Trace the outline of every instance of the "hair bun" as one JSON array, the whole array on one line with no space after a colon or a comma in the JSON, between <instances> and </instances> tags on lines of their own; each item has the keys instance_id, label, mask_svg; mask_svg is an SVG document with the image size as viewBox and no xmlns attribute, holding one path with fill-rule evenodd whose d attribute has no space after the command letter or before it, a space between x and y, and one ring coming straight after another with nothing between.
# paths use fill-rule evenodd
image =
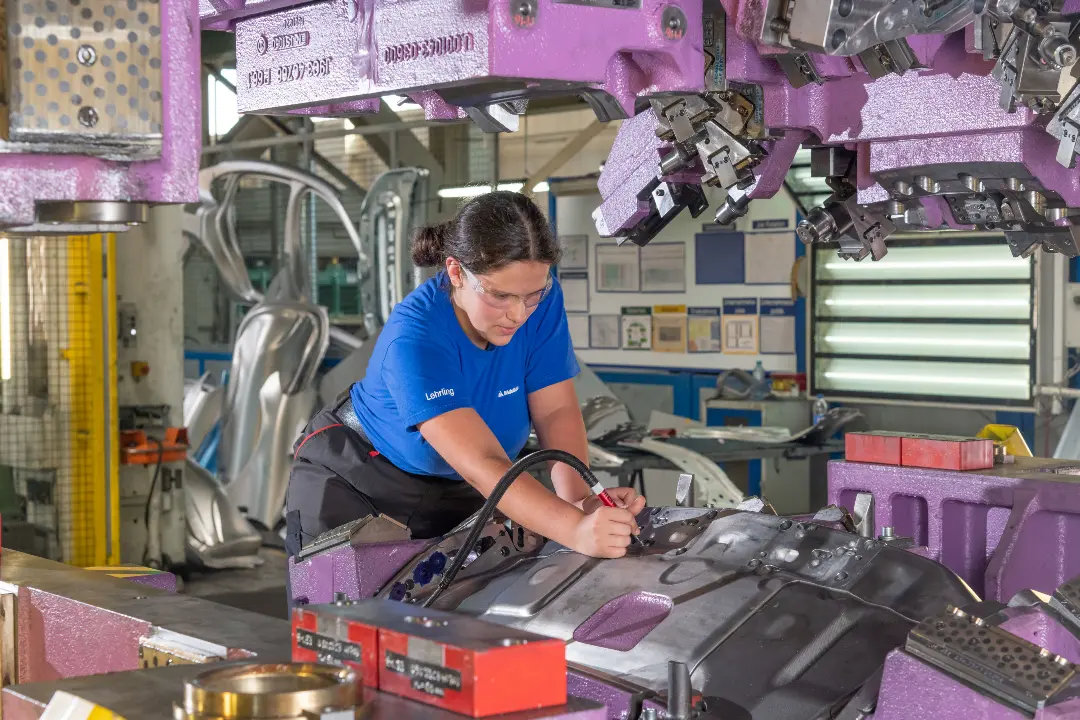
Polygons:
<instances>
[{"instance_id":1,"label":"hair bun","mask_svg":"<svg viewBox=\"0 0 1080 720\"><path fill-rule=\"evenodd\" d=\"M446 240L449 233L451 223L447 222L423 227L417 230L412 241L411 252L413 264L418 267L432 267L441 265L445 260L445 252Z\"/></svg>"}]
</instances>

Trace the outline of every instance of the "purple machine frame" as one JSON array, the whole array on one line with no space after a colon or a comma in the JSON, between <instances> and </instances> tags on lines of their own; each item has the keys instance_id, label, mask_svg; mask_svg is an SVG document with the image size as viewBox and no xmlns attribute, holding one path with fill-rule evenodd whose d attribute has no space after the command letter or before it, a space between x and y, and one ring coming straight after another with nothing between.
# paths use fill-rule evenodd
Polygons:
<instances>
[{"instance_id":1,"label":"purple machine frame","mask_svg":"<svg viewBox=\"0 0 1080 720\"><path fill-rule=\"evenodd\" d=\"M873 494L875 535L888 526L896 535L911 538L917 551L949 567L983 598L1007 603L1017 593L1028 588L1048 594L1080 573L1080 489L1075 475L1080 475L1080 465L1061 461L1018 457L1013 464L999 465L989 470L964 472L837 461L829 463L829 502L851 508L859 492Z\"/></svg>"},{"instance_id":2,"label":"purple machine frame","mask_svg":"<svg viewBox=\"0 0 1080 720\"><path fill-rule=\"evenodd\" d=\"M454 120L471 117L487 131L516 130L516 117L524 108L517 101L544 95L582 95L603 119L632 117L638 97L663 92L700 92L703 63L701 22L701 0L642 0L640 10L597 13L597 7L546 0L476 2L472 0L420 0L408 4L374 0L326 1L306 4L297 0L255 2L240 0L199 0L203 28L234 30L237 44L238 106L242 112L287 112L332 115L378 112L380 95L406 95L425 109L428 120Z\"/></svg>"}]
</instances>

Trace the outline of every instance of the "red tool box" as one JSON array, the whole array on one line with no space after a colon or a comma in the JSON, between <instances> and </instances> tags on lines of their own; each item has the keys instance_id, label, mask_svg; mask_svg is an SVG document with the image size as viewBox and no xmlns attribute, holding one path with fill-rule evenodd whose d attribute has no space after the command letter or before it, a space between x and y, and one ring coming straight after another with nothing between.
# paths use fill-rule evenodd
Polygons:
<instances>
[{"instance_id":1,"label":"red tool box","mask_svg":"<svg viewBox=\"0 0 1080 720\"><path fill-rule=\"evenodd\" d=\"M907 435L902 440L902 465L909 466L964 471L993 468L994 463L994 442L990 439L934 435Z\"/></svg>"},{"instance_id":2,"label":"red tool box","mask_svg":"<svg viewBox=\"0 0 1080 720\"><path fill-rule=\"evenodd\" d=\"M344 611L353 606L333 604L312 606L294 609L292 617L292 658L294 662L315 662L345 666L354 670L361 679L364 686L378 688L378 631L376 627L356 619L350 619Z\"/></svg>"},{"instance_id":3,"label":"red tool box","mask_svg":"<svg viewBox=\"0 0 1080 720\"><path fill-rule=\"evenodd\" d=\"M310 606L294 611L294 661L315 659L344 664L362 673L364 685L373 686L373 666L377 665L379 690L476 718L562 705L567 702L565 642L482 621L468 616L384 600L367 600L354 603ZM373 661L370 654L377 629L377 659Z\"/></svg>"},{"instance_id":4,"label":"red tool box","mask_svg":"<svg viewBox=\"0 0 1080 720\"><path fill-rule=\"evenodd\" d=\"M849 461L964 471L993 468L994 462L994 445L992 440L957 436L931 435L880 431L860 433L849 432L845 434L845 457Z\"/></svg>"},{"instance_id":5,"label":"red tool box","mask_svg":"<svg viewBox=\"0 0 1080 720\"><path fill-rule=\"evenodd\" d=\"M845 437L845 459L852 462L875 463L893 465L900 465L902 456L901 445L902 433L882 432L846 432Z\"/></svg>"}]
</instances>

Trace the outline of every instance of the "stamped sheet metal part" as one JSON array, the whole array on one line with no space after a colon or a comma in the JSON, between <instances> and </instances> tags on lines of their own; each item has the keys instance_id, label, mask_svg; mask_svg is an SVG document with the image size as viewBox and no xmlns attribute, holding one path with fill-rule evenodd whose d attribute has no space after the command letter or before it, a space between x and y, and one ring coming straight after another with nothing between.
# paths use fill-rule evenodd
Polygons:
<instances>
[{"instance_id":1,"label":"stamped sheet metal part","mask_svg":"<svg viewBox=\"0 0 1080 720\"><path fill-rule=\"evenodd\" d=\"M875 503L875 534L890 526L897 536L912 537L915 546L925 546L926 555L948 566L984 598L1004 602L1023 589L1033 589L1048 594L1080 573L1080 553L1072 539L1080 522L1080 490L1077 486L1078 464L1063 461L1016 457L1014 463L985 470L964 472L837 461L828 463L829 502L850 508L859 493L872 493ZM1062 549L1047 553L1047 548Z\"/></svg>"},{"instance_id":2,"label":"stamped sheet metal part","mask_svg":"<svg viewBox=\"0 0 1080 720\"><path fill-rule=\"evenodd\" d=\"M942 610L949 601L964 604L975 599L950 572L923 558L851 534L772 515L693 508L657 508L642 522L643 551L620 559L598 562L559 549L520 563L459 604L457 610L567 641L567 659L655 691L666 688L669 658L691 667L694 688L707 696L722 696L754 718L776 717L782 705L784 718L816 717L826 706L854 690L867 678L838 670L835 662L873 672L921 617ZM657 596L672 602L670 614L657 613ZM621 597L618 614L603 608ZM635 629L643 623L651 628L641 638ZM761 688L760 677L776 678L767 688ZM631 637L633 649L623 650Z\"/></svg>"},{"instance_id":3,"label":"stamped sheet metal part","mask_svg":"<svg viewBox=\"0 0 1080 720\"><path fill-rule=\"evenodd\" d=\"M124 230L129 222L141 221L142 213L122 212L110 205L196 202L201 101L197 7L189 0L139 0L129 3L78 5L35 0L10 4L6 18L10 71L6 89L5 130L0 145L0 227L16 232L72 233Z\"/></svg>"}]
</instances>

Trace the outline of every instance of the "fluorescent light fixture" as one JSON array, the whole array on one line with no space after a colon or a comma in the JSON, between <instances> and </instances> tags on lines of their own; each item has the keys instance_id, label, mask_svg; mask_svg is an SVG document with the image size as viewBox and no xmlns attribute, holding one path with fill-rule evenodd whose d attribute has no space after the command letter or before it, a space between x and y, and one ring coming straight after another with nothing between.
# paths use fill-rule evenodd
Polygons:
<instances>
[{"instance_id":1,"label":"fluorescent light fixture","mask_svg":"<svg viewBox=\"0 0 1080 720\"><path fill-rule=\"evenodd\" d=\"M444 198L468 198L475 197L490 192L496 189L500 191L519 192L524 188L524 182L508 182L500 183L495 189L490 185L479 185L443 188L438 190L439 197Z\"/></svg>"},{"instance_id":2,"label":"fluorescent light fixture","mask_svg":"<svg viewBox=\"0 0 1080 720\"><path fill-rule=\"evenodd\" d=\"M818 391L827 391L839 394L846 392L868 393L881 396L931 396L971 398L1028 400L1031 395L1031 371L1027 362L1005 363L988 363L977 360L965 361L946 361L911 359L888 360L853 358L817 358L815 362L815 385Z\"/></svg>"},{"instance_id":3,"label":"fluorescent light fixture","mask_svg":"<svg viewBox=\"0 0 1080 720\"><path fill-rule=\"evenodd\" d=\"M1011 260L968 260L962 261L886 262L882 261L870 262L864 264L851 262L830 262L825 265L825 270L866 270L882 272L897 270L930 269L938 270L943 269L961 269L966 270L1000 268L1013 268L1024 263Z\"/></svg>"},{"instance_id":4,"label":"fluorescent light fixture","mask_svg":"<svg viewBox=\"0 0 1080 720\"><path fill-rule=\"evenodd\" d=\"M850 306L891 307L933 307L942 306L965 307L1008 307L1027 306L1030 302L1026 299L995 299L989 298L957 299L937 298L913 299L828 299L824 301L826 305L839 307Z\"/></svg>"},{"instance_id":5,"label":"fluorescent light fixture","mask_svg":"<svg viewBox=\"0 0 1080 720\"><path fill-rule=\"evenodd\" d=\"M847 322L860 318L887 318L904 319L916 322L921 319L934 318L961 322L967 319L994 319L1029 320L1031 309L1031 286L1025 283L964 285L949 283L943 280L942 284L926 285L910 285L900 281L883 285L860 285L842 282L829 285L819 285L815 292L815 311L821 319L843 317Z\"/></svg>"},{"instance_id":6,"label":"fluorescent light fixture","mask_svg":"<svg viewBox=\"0 0 1080 720\"><path fill-rule=\"evenodd\" d=\"M1016 324L989 326L958 322L954 323L929 324L916 322L884 323L861 321L820 321L815 326L815 352L855 356L888 355L898 358L941 357L972 359L1001 359L1024 360L1030 357L1030 325Z\"/></svg>"},{"instance_id":7,"label":"fluorescent light fixture","mask_svg":"<svg viewBox=\"0 0 1080 720\"><path fill-rule=\"evenodd\" d=\"M827 371L823 374L827 379L836 380L852 380L893 383L918 384L936 384L1009 387L1027 387L1028 379L994 379L982 377L936 376L899 374L845 372L831 372Z\"/></svg>"},{"instance_id":8,"label":"fluorescent light fixture","mask_svg":"<svg viewBox=\"0 0 1080 720\"><path fill-rule=\"evenodd\" d=\"M0 380L7 381L12 378L12 342L11 319L10 276L10 239L6 237L0 237Z\"/></svg>"},{"instance_id":9,"label":"fluorescent light fixture","mask_svg":"<svg viewBox=\"0 0 1080 720\"><path fill-rule=\"evenodd\" d=\"M1021 341L1004 341L989 339L984 340L907 337L866 337L858 336L826 335L825 341L832 344L887 345L924 345L948 347L954 346L976 348L1028 348L1030 343Z\"/></svg>"},{"instance_id":10,"label":"fluorescent light fixture","mask_svg":"<svg viewBox=\"0 0 1080 720\"><path fill-rule=\"evenodd\" d=\"M533 186L532 192L537 193L542 193L549 192L550 188L548 181L542 181Z\"/></svg>"},{"instance_id":11,"label":"fluorescent light fixture","mask_svg":"<svg viewBox=\"0 0 1080 720\"><path fill-rule=\"evenodd\" d=\"M826 255L818 255L817 279L842 281L855 280L953 280L1002 279L1029 280L1031 272L1031 258L1014 258L1005 244L941 245L918 247L891 247L887 256L878 261L848 262L838 260L832 250Z\"/></svg>"}]
</instances>

